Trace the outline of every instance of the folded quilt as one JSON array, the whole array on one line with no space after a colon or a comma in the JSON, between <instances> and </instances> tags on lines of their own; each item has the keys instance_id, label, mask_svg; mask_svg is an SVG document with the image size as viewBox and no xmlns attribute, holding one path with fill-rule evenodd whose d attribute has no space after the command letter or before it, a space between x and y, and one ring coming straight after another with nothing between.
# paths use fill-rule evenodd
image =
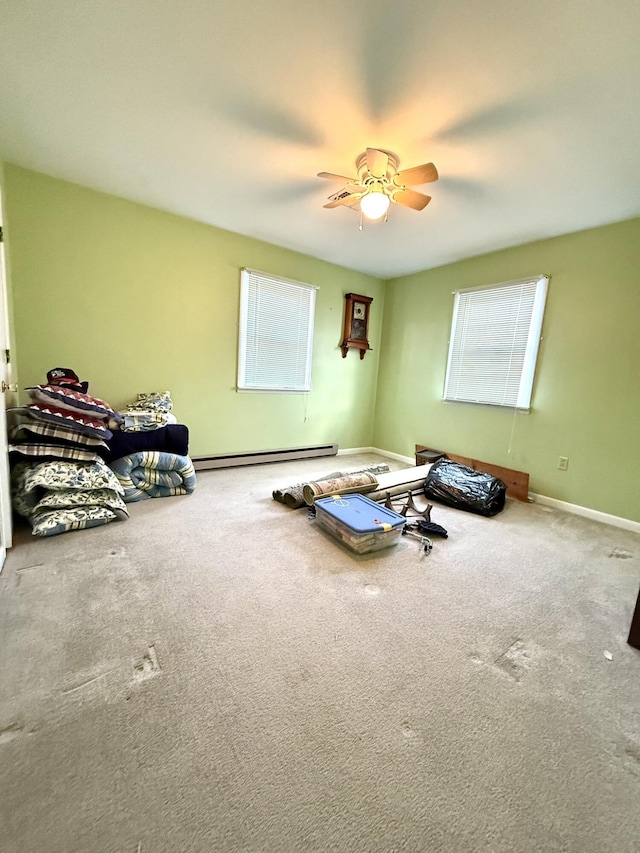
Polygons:
<instances>
[{"instance_id":1,"label":"folded quilt","mask_svg":"<svg viewBox=\"0 0 640 853\"><path fill-rule=\"evenodd\" d=\"M124 492L124 502L133 502L144 498L165 497L188 494L195 490L196 478L191 459L187 456L158 451L140 451L111 462L111 466Z\"/></svg>"},{"instance_id":2,"label":"folded quilt","mask_svg":"<svg viewBox=\"0 0 640 853\"><path fill-rule=\"evenodd\" d=\"M18 418L28 418L8 427L9 438L16 443L31 443L45 440L50 443L64 444L108 451L108 446L104 440L100 438L82 434L72 425L49 423L32 419L21 410L19 410ZM8 415L12 415L17 410L8 410Z\"/></svg>"},{"instance_id":3,"label":"folded quilt","mask_svg":"<svg viewBox=\"0 0 640 853\"><path fill-rule=\"evenodd\" d=\"M121 427L122 431L131 432L144 432L153 431L169 424L176 424L177 420L175 416L170 413L151 411L138 411L126 410L121 413L123 418L123 422Z\"/></svg>"},{"instance_id":4,"label":"folded quilt","mask_svg":"<svg viewBox=\"0 0 640 853\"><path fill-rule=\"evenodd\" d=\"M137 452L148 450L165 452L181 456L188 456L189 431L187 426L182 424L172 424L146 432L131 432L119 430L114 431L112 437L109 441L107 454L103 457L108 462L118 459Z\"/></svg>"},{"instance_id":5,"label":"folded quilt","mask_svg":"<svg viewBox=\"0 0 640 853\"><path fill-rule=\"evenodd\" d=\"M82 462L93 462L104 456L109 446L102 440L94 437L86 436L67 426L34 421L8 426L9 448L12 462L19 457L33 457L37 461L60 459Z\"/></svg>"},{"instance_id":6,"label":"folded quilt","mask_svg":"<svg viewBox=\"0 0 640 853\"><path fill-rule=\"evenodd\" d=\"M136 401L128 406L129 409L147 412L153 411L166 413L171 412L173 405L169 390L162 392L138 393Z\"/></svg>"},{"instance_id":7,"label":"folded quilt","mask_svg":"<svg viewBox=\"0 0 640 853\"><path fill-rule=\"evenodd\" d=\"M42 442L13 443L8 445L9 454L37 458L40 462L44 459L52 461L58 459L82 462L94 462L101 458L94 449L77 447L50 442L51 443Z\"/></svg>"},{"instance_id":8,"label":"folded quilt","mask_svg":"<svg viewBox=\"0 0 640 853\"><path fill-rule=\"evenodd\" d=\"M177 424L177 418L170 413L173 405L169 391L161 392L139 393L136 401L129 404L126 410L120 413L124 420L122 430L129 432L146 432L156 430L168 424Z\"/></svg>"}]
</instances>

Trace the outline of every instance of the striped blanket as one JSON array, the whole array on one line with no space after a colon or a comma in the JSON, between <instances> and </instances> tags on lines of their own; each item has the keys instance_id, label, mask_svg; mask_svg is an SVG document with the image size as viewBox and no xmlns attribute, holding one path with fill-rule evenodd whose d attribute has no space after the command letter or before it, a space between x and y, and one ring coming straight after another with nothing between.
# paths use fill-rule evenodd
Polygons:
<instances>
[{"instance_id":1,"label":"striped blanket","mask_svg":"<svg viewBox=\"0 0 640 853\"><path fill-rule=\"evenodd\" d=\"M124 502L134 502L145 498L164 497L189 494L195 490L196 478L192 462L189 456L182 456L166 452L148 450L136 452L111 462L110 466L124 489Z\"/></svg>"}]
</instances>

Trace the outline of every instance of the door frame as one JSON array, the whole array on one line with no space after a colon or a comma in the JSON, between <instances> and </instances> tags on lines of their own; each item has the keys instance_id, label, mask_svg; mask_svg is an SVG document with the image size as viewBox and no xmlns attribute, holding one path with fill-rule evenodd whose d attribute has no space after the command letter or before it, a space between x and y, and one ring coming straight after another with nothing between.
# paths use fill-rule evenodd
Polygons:
<instances>
[{"instance_id":1,"label":"door frame","mask_svg":"<svg viewBox=\"0 0 640 853\"><path fill-rule=\"evenodd\" d=\"M7 424L6 417L6 391L11 382L10 329L8 303L5 247L3 229L3 206L2 191L0 187L0 380L2 387L0 394L0 572L5 561L7 549L12 546L12 510L10 489Z\"/></svg>"}]
</instances>

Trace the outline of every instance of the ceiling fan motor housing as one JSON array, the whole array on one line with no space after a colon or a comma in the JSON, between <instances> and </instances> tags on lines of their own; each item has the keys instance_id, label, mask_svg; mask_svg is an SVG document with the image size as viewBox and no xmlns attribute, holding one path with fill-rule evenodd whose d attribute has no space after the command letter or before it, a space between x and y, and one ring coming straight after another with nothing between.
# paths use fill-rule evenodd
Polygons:
<instances>
[{"instance_id":1,"label":"ceiling fan motor housing","mask_svg":"<svg viewBox=\"0 0 640 853\"><path fill-rule=\"evenodd\" d=\"M375 149L388 156L385 174L377 175L372 174L369 170L367 161L368 157L366 151L360 154L356 159L355 163L357 172L361 183L365 185L374 181L382 179L385 182L392 180L398 170L399 162L398 156L392 152L384 149Z\"/></svg>"}]
</instances>

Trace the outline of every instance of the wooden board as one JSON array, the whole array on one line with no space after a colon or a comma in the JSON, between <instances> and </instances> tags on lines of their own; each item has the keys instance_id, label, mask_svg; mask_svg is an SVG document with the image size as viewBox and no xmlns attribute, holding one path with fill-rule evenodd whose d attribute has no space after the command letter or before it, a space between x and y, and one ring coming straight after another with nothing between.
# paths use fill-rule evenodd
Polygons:
<instances>
[{"instance_id":1,"label":"wooden board","mask_svg":"<svg viewBox=\"0 0 640 853\"><path fill-rule=\"evenodd\" d=\"M528 501L529 483L529 477L528 473L495 465L471 458L444 451L446 458L475 470L485 472L502 480L507 487L507 496L526 502ZM429 446L421 445L415 445L416 455L425 450L429 450Z\"/></svg>"}]
</instances>

